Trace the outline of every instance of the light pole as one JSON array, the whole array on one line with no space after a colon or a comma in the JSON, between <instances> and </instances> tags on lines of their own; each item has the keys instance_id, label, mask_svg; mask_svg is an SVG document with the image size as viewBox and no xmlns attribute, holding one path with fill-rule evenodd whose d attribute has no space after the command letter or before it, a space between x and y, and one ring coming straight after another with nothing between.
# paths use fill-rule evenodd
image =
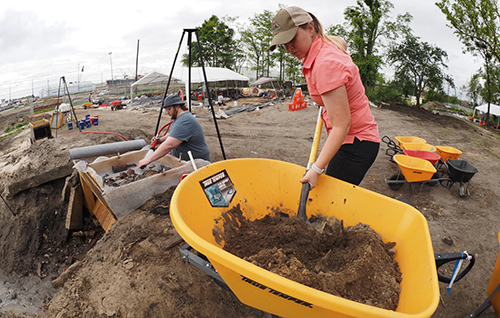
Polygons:
<instances>
[{"instance_id":1,"label":"light pole","mask_svg":"<svg viewBox=\"0 0 500 318\"><path fill-rule=\"evenodd\" d=\"M80 69L79 65L80 65L78 62L77 67L77 78L78 92L80 92L79 83L80 85Z\"/></svg>"},{"instance_id":2,"label":"light pole","mask_svg":"<svg viewBox=\"0 0 500 318\"><path fill-rule=\"evenodd\" d=\"M112 60L112 56L111 58L112 52L107 53L109 54L110 58L111 74L111 83L113 83L113 75Z\"/></svg>"}]
</instances>

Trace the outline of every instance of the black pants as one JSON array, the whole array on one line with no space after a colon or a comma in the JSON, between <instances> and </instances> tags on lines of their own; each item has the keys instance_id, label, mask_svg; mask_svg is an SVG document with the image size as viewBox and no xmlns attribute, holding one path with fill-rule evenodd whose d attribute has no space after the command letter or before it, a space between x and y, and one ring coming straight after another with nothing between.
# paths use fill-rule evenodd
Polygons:
<instances>
[{"instance_id":1,"label":"black pants","mask_svg":"<svg viewBox=\"0 0 500 318\"><path fill-rule=\"evenodd\" d=\"M361 141L356 137L353 144L346 144L342 145L334 157L330 161L326 170L326 174L352 184L359 185L363 179L366 173L376 159L379 149L380 144L369 141Z\"/></svg>"}]
</instances>

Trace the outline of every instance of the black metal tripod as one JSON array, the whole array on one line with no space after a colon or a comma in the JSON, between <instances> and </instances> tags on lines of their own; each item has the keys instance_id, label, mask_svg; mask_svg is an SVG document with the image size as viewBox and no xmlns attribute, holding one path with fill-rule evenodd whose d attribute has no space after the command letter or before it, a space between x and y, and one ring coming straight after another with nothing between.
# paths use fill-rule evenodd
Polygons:
<instances>
[{"instance_id":1,"label":"black metal tripod","mask_svg":"<svg viewBox=\"0 0 500 318\"><path fill-rule=\"evenodd\" d=\"M60 78L58 91L57 106L55 107L59 107L59 97L61 97L61 81L63 82L64 86L63 90L65 90L66 91L71 109L72 114L72 118L71 118L73 122L76 122L76 125L80 132L81 132L81 128L78 124L78 122L75 110L74 110L69 90L64 75ZM56 138L57 136L58 124L57 126L56 124ZM63 114L59 114L60 117ZM74 121L73 119L74 116Z\"/></svg>"},{"instance_id":2,"label":"black metal tripod","mask_svg":"<svg viewBox=\"0 0 500 318\"><path fill-rule=\"evenodd\" d=\"M212 99L209 88L205 69L203 59L201 47L199 39L198 29L183 29L183 31L178 47L172 66L163 98L164 100L167 95L174 69L175 65L179 52L185 34L188 33L189 60L188 71L188 92L186 92L186 96L190 102L191 92L191 58L192 38L192 34L195 33L198 46L199 53L200 59L200 63L202 68L207 95L213 118L219 141L224 161L226 158L217 122L213 105ZM159 129L162 112L160 110L155 132L155 136L159 139ZM191 111L191 104L189 101L189 111Z\"/></svg>"}]
</instances>

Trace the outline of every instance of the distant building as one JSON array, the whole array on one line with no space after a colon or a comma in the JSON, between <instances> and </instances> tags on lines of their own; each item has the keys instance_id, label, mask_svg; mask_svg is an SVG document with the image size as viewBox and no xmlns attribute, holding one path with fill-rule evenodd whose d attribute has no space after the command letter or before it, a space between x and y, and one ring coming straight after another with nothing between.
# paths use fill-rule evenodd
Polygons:
<instances>
[{"instance_id":1,"label":"distant building","mask_svg":"<svg viewBox=\"0 0 500 318\"><path fill-rule=\"evenodd\" d=\"M128 87L136 81L133 79L115 79L113 80L107 80L106 83L108 88L115 87L123 87L127 86Z\"/></svg>"},{"instance_id":2,"label":"distant building","mask_svg":"<svg viewBox=\"0 0 500 318\"><path fill-rule=\"evenodd\" d=\"M75 83L77 82L72 82L68 84L68 88L69 94L73 94L85 92L90 92L96 90L96 84L89 82L83 82ZM57 96L64 96L67 94L65 86L61 85L60 87L50 87L40 90L39 95L40 97Z\"/></svg>"}]
</instances>

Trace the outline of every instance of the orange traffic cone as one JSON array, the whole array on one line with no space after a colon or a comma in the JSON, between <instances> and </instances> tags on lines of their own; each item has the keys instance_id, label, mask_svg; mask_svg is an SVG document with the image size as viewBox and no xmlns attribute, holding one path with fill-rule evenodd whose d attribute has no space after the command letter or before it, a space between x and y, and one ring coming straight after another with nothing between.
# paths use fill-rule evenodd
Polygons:
<instances>
[{"instance_id":1,"label":"orange traffic cone","mask_svg":"<svg viewBox=\"0 0 500 318\"><path fill-rule=\"evenodd\" d=\"M304 100L304 96L302 94L301 88L297 88L294 94L292 103L289 103L289 111L294 111L306 108L307 106L307 101Z\"/></svg>"}]
</instances>

